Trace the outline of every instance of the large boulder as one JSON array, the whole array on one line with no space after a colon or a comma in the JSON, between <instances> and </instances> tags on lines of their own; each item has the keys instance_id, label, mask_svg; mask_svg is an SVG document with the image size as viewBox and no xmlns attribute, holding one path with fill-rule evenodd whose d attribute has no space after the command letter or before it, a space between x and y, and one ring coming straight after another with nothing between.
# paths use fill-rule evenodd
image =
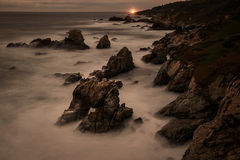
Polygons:
<instances>
[{"instance_id":1,"label":"large boulder","mask_svg":"<svg viewBox=\"0 0 240 160\"><path fill-rule=\"evenodd\" d=\"M110 78L115 76L121 73L127 72L131 70L135 67L133 62L133 58L131 52L131 51L127 50L129 49L125 47L121 49L116 56L109 57L111 58L109 60L106 67L105 65L103 68L104 77L106 78Z\"/></svg>"},{"instance_id":2,"label":"large boulder","mask_svg":"<svg viewBox=\"0 0 240 160\"><path fill-rule=\"evenodd\" d=\"M73 93L73 98L70 105L68 109L64 111L64 112L57 122L58 125L64 125L64 124L83 119L83 120L79 126L78 129L82 131L87 131L100 133L101 132L106 132L112 129L119 128L123 126L123 121L131 116L134 111L130 108L125 107L125 105L119 105L119 93L118 88L122 87L121 83L116 82L111 80L103 79L100 81L94 77L90 79L82 79L79 85L75 89Z\"/></svg>"},{"instance_id":3,"label":"large boulder","mask_svg":"<svg viewBox=\"0 0 240 160\"><path fill-rule=\"evenodd\" d=\"M96 48L101 49L110 48L111 46L111 41L110 43L109 39L107 35L104 35L100 40Z\"/></svg>"},{"instance_id":4,"label":"large boulder","mask_svg":"<svg viewBox=\"0 0 240 160\"><path fill-rule=\"evenodd\" d=\"M239 77L233 80L229 85L226 91L225 96L222 100L220 104L220 108L217 115L215 119L198 127L196 131L194 132L193 141L183 156L183 160L189 160L196 159L200 160L213 159L236 160L240 159L240 135L239 137L240 129L239 125L240 121L240 106L239 108L240 100L240 82Z\"/></svg>"}]
</instances>

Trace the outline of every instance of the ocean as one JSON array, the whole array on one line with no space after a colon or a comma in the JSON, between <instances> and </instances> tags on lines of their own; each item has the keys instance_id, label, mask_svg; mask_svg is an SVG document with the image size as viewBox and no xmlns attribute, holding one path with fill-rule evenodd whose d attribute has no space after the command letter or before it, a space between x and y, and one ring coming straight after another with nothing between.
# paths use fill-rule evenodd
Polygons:
<instances>
[{"instance_id":1,"label":"ocean","mask_svg":"<svg viewBox=\"0 0 240 160\"><path fill-rule=\"evenodd\" d=\"M152 42L161 38L170 31L152 31L145 28L137 27L136 25L144 26L147 24L141 23L135 23L123 24L120 22L109 22L107 19L113 15L120 16L126 15L126 13L35 13L13 12L1 12L0 15L0 160L7 160L98 160L131 160L135 159L142 160L180 160L188 145L178 146L171 145L164 139L156 139L155 134L159 129L169 121L169 119L158 119L154 115L157 111L176 98L178 94L167 91L165 87L153 87L152 83L161 65L144 64L140 58L149 52L139 52L139 48L151 46ZM82 133L75 131L79 122L60 127L54 125L58 118L69 105L72 97L72 93L77 84L62 87L63 79L54 76L55 73L72 73L79 72L85 77L94 70L101 69L101 67L107 63L109 57L117 53L121 48L126 46L131 50L136 68L128 73L122 74L114 78L123 82L124 86L120 91L120 100L129 107L133 108L134 112L133 118L143 117L144 125L136 126L130 121L122 132L114 132L102 134L94 134ZM36 38L50 38L57 40L65 39L66 32L74 28L81 29L86 43L90 46L90 50L74 51L58 50L43 48L45 49L17 48L6 48L6 45L11 42L29 42ZM107 33L110 39L115 38L110 49L96 50L97 40ZM34 55L38 52L46 53L46 55ZM77 65L75 65L79 61L84 62ZM134 81L140 82L135 85Z\"/></svg>"}]
</instances>

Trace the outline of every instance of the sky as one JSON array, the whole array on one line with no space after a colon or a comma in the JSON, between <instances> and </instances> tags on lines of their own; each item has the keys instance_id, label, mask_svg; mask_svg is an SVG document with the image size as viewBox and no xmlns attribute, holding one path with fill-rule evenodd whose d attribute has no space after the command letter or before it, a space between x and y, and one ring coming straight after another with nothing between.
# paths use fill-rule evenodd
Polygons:
<instances>
[{"instance_id":1,"label":"sky","mask_svg":"<svg viewBox=\"0 0 240 160\"><path fill-rule=\"evenodd\" d=\"M147 9L164 4L176 1L178 0L0 0L0 11L30 11L30 12L34 11L39 12L106 12L117 11L115 12L130 11L128 10L133 9L140 10Z\"/></svg>"}]
</instances>

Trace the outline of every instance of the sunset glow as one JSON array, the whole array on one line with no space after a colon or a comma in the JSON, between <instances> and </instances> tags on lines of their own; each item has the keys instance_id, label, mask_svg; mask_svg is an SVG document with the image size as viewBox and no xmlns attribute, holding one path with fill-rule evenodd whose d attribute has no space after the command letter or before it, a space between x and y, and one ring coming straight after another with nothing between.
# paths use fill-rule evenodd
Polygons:
<instances>
[{"instance_id":1,"label":"sunset glow","mask_svg":"<svg viewBox=\"0 0 240 160\"><path fill-rule=\"evenodd\" d=\"M130 12L131 14L135 14L136 12L136 10L135 9L131 9Z\"/></svg>"}]
</instances>

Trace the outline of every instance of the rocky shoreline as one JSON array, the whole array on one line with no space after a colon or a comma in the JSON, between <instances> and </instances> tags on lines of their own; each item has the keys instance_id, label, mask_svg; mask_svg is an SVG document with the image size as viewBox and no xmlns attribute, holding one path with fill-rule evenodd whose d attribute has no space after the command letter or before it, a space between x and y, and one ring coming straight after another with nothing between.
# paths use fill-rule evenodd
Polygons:
<instances>
[{"instance_id":1,"label":"rocky shoreline","mask_svg":"<svg viewBox=\"0 0 240 160\"><path fill-rule=\"evenodd\" d=\"M137 14L143 14L152 17L153 22L153 26L160 26L164 24L169 27L174 26L175 31L168 34L160 40L153 43L154 48L150 54L144 56L142 60L148 63L158 64L162 65L154 81L154 85L166 85L169 91L184 93L175 100L160 110L155 114L160 118L166 116L175 118L159 130L155 135L166 137L171 143L178 144L183 144L192 140L190 145L183 157L183 160L188 160L197 159L201 160L210 159L227 159L236 160L240 158L239 153L240 149L239 138L236 133L240 131L238 124L240 119L239 114L240 98L239 73L240 75L239 65L240 55L239 57L240 38L236 38L239 32L236 26L240 26L239 21L236 17L240 7L234 11L234 5L239 5L238 1L232 1L218 2L220 6L213 8L216 10L222 10L225 12L217 15L213 14L207 18L212 19L206 23L204 20L204 14L195 16L191 21L174 16L181 13L182 17L190 15L193 7L204 7L210 10L213 4L202 1L179 2L163 6L140 12ZM181 10L176 9L181 6L185 7ZM232 43L231 48L225 45Z\"/></svg>"},{"instance_id":2,"label":"rocky shoreline","mask_svg":"<svg viewBox=\"0 0 240 160\"><path fill-rule=\"evenodd\" d=\"M158 7L137 13L140 15L145 15L152 18L135 20L128 16L124 18L118 17L112 17L108 21L122 21L125 23L143 22L152 23L152 29L159 30L173 29L174 31L166 35L160 40L153 42L153 49L149 48L143 48L139 50L150 51L150 53L142 57L143 62L155 64L162 64L158 73L153 81L153 86L160 86L167 85L167 89L173 92L182 93L177 99L160 109L155 115L160 118L165 117L173 117L174 119L161 128L156 132L156 136L166 137L170 143L179 145L191 142L182 159L187 160L197 159L201 160L210 159L223 159L236 160L240 158L240 140L239 135L240 129L239 125L240 119L240 58L239 54L240 40L239 31L240 23L238 15L239 13L239 1L224 1L216 0L218 7L212 7L214 5L203 0L194 0L192 1L180 2ZM123 82L111 80L111 78L122 73L128 72L135 68L131 51L124 46L117 54L109 58L108 63L100 70L96 70L91 73L88 78L83 78L80 73L56 74L54 76L66 78L63 85L68 85L74 83L78 83L73 92L73 97L69 106L57 120L56 125L61 126L73 122L81 121L76 130L83 132L102 133L124 128L127 120L131 118L134 112L132 108L126 107L126 103L120 104L119 93L119 89L123 87ZM35 39L30 44L22 43L9 43L7 47L53 48L57 49L80 50L89 49L89 46L84 43L84 39L80 30L71 30L63 41L53 41L49 38L43 39ZM100 40L96 47L98 49L106 49L112 47L107 35L104 35ZM206 13L197 13L191 17L193 11L192 8L202 9L208 13L207 22L205 21ZM134 119L134 123L143 124L142 118ZM223 10L221 14L216 10ZM215 14L210 15L210 13L218 12ZM183 17L179 17L180 13Z\"/></svg>"}]
</instances>

